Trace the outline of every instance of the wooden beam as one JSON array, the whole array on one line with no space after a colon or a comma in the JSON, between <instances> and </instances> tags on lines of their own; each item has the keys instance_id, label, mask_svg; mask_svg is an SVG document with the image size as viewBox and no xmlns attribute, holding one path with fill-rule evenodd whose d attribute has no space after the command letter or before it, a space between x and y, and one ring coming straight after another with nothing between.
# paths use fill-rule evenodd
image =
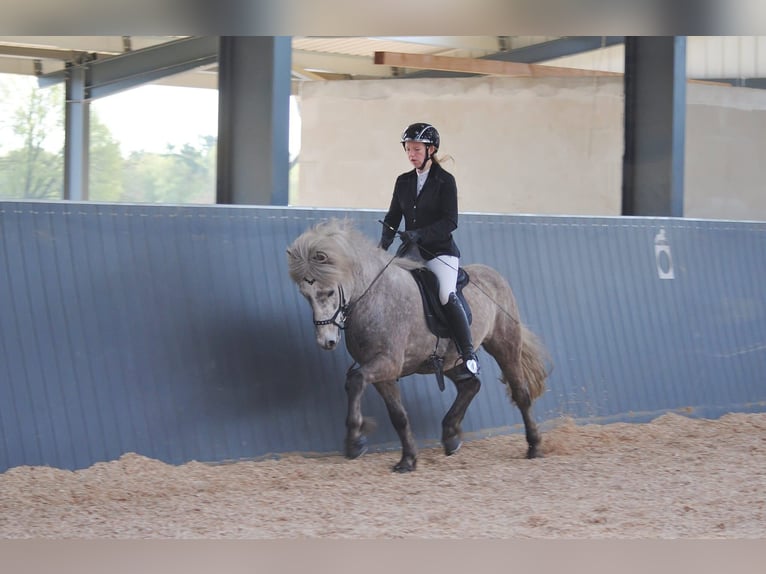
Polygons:
<instances>
[{"instance_id":1,"label":"wooden beam","mask_svg":"<svg viewBox=\"0 0 766 574\"><path fill-rule=\"evenodd\" d=\"M327 80L347 80L352 79L352 76L348 74L309 70L304 68L293 66L292 71L293 74L304 80L322 81Z\"/></svg>"},{"instance_id":2,"label":"wooden beam","mask_svg":"<svg viewBox=\"0 0 766 574\"><path fill-rule=\"evenodd\" d=\"M516 77L569 77L622 76L620 72L615 72L559 67L543 65L469 58L376 51L374 57L374 64L408 68L424 69L490 75Z\"/></svg>"},{"instance_id":3,"label":"wooden beam","mask_svg":"<svg viewBox=\"0 0 766 574\"><path fill-rule=\"evenodd\" d=\"M601 76L620 77L625 75L621 72L616 72L549 66L545 65L519 63L467 58L412 54L375 51L374 64L379 64L400 67L502 76L517 77L590 77ZM699 79L688 79L689 83L731 87L731 83Z\"/></svg>"},{"instance_id":4,"label":"wooden beam","mask_svg":"<svg viewBox=\"0 0 766 574\"><path fill-rule=\"evenodd\" d=\"M33 47L9 45L0 45L0 55L22 58L37 59L46 59L66 61L74 61L87 53L73 50Z\"/></svg>"}]
</instances>

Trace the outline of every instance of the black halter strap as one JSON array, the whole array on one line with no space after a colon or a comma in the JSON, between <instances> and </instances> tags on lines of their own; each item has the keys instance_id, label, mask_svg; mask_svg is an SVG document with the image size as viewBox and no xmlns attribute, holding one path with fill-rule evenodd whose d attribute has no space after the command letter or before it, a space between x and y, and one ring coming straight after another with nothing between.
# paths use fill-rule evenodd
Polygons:
<instances>
[{"instance_id":1,"label":"black halter strap","mask_svg":"<svg viewBox=\"0 0 766 574\"><path fill-rule=\"evenodd\" d=\"M342 285L338 284L339 298L339 303L335 312L331 318L324 320L313 320L314 326L321 326L333 324L343 331L345 328L345 321L348 315L349 306L346 301L344 291Z\"/></svg>"}]
</instances>

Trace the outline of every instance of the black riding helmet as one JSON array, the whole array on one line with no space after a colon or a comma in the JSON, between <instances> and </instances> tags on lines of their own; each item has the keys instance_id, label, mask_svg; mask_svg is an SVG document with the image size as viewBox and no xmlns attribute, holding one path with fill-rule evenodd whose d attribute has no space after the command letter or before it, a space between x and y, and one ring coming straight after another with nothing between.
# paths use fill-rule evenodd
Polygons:
<instances>
[{"instance_id":1,"label":"black riding helmet","mask_svg":"<svg viewBox=\"0 0 766 574\"><path fill-rule=\"evenodd\" d=\"M404 146L406 141L412 141L425 143L428 145L433 145L438 152L440 141L440 137L438 132L435 127L430 124L421 122L409 125L403 132L400 140L402 145Z\"/></svg>"},{"instance_id":2,"label":"black riding helmet","mask_svg":"<svg viewBox=\"0 0 766 574\"><path fill-rule=\"evenodd\" d=\"M400 139L403 149L407 141L421 142L428 146L432 144L437 152L440 144L440 137L436 128L428 123L419 122L409 125L404 131ZM427 147L425 159L420 167L421 171L425 165L431 158Z\"/></svg>"}]
</instances>

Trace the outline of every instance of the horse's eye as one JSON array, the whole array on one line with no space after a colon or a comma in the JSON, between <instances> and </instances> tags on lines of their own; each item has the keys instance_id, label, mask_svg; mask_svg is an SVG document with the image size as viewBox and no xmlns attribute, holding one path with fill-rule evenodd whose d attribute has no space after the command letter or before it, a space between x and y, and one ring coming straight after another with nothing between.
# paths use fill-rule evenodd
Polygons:
<instances>
[{"instance_id":1,"label":"horse's eye","mask_svg":"<svg viewBox=\"0 0 766 574\"><path fill-rule=\"evenodd\" d=\"M334 290L328 290L330 291L325 291L320 293L320 297L325 298L329 298L333 296L334 294Z\"/></svg>"}]
</instances>

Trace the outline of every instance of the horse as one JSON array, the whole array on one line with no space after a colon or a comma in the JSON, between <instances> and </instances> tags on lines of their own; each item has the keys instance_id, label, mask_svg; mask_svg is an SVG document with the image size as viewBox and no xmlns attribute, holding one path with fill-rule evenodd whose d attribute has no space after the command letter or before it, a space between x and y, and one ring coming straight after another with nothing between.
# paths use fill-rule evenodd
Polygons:
<instances>
[{"instance_id":1,"label":"horse","mask_svg":"<svg viewBox=\"0 0 766 574\"><path fill-rule=\"evenodd\" d=\"M446 375L458 390L454 402L443 417L441 443L447 456L454 454L462 444L462 423L467 409L482 384L478 375L464 380L458 364L459 356L452 339L436 337L427 326L421 294L411 271L425 266L406 257L392 256L375 244L349 220L333 218L320 222L302 233L287 249L289 275L311 307L317 345L328 352L337 348L344 330L346 347L355 362L346 374L347 413L344 452L346 459L356 459L367 451L367 433L372 430L373 421L361 414L361 398L366 388L371 384L384 400L390 420L401 442L401 459L391 470L402 473L416 470L418 452L398 385L400 378L416 373ZM465 267L470 280L462 290L472 316L471 331L475 347L482 347L497 361L508 398L520 410L525 428L528 459L541 456L540 435L531 413L532 402L544 392L549 372L549 356L543 343L521 320L514 295L509 284L494 268L476 262Z\"/></svg>"}]
</instances>

